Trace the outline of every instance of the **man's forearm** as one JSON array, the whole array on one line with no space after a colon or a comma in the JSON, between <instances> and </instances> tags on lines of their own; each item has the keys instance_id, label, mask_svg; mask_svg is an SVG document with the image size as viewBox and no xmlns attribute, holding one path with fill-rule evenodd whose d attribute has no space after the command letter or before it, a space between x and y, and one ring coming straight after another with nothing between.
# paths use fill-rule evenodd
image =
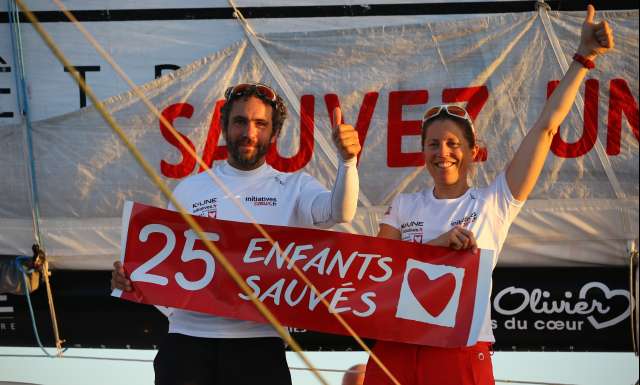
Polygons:
<instances>
[{"instance_id":1,"label":"man's forearm","mask_svg":"<svg viewBox=\"0 0 640 385\"><path fill-rule=\"evenodd\" d=\"M357 207L359 188L359 178L357 170L357 161L355 157L340 164L332 190L324 194L320 194L314 201L312 205L312 211L313 221L316 226L323 227L329 227L337 223L350 222L354 217Z\"/></svg>"}]
</instances>

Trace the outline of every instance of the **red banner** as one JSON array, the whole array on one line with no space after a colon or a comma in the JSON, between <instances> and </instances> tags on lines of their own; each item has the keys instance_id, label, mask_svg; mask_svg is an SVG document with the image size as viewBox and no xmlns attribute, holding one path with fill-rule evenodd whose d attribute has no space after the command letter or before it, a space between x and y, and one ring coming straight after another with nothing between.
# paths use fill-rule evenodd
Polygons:
<instances>
[{"instance_id":1,"label":"red banner","mask_svg":"<svg viewBox=\"0 0 640 385\"><path fill-rule=\"evenodd\" d=\"M339 313L362 337L443 347L465 346L475 343L488 306L493 252L484 249L476 253L455 251L446 248L329 231L267 225L263 226L276 243L271 245L251 224L200 217L194 217L263 303L287 326L339 334L347 334L330 312ZM136 203L126 202L123 215L122 259L125 271L133 283L134 290L129 293L116 290L112 295L136 302L180 308L221 316L260 322L266 322L246 296L206 249L203 243L177 213ZM295 264L319 290L319 296L309 288L292 269ZM330 305L330 311L320 300L324 298Z\"/></svg>"}]
</instances>

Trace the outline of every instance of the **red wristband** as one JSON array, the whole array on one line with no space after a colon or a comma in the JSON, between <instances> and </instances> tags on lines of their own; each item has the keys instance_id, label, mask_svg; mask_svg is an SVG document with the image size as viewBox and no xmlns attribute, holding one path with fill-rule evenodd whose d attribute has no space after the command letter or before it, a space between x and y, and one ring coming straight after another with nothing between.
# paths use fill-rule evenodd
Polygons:
<instances>
[{"instance_id":1,"label":"red wristband","mask_svg":"<svg viewBox=\"0 0 640 385\"><path fill-rule=\"evenodd\" d=\"M589 70L595 68L595 64L592 60L588 59L581 55L577 53L573 56L573 60L574 60L582 65Z\"/></svg>"}]
</instances>

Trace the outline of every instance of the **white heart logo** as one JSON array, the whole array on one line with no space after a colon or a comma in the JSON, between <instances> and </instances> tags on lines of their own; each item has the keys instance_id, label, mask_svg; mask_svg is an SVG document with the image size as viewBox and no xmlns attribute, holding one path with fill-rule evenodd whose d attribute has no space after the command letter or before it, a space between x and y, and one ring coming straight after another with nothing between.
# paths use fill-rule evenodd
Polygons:
<instances>
[{"instance_id":1,"label":"white heart logo","mask_svg":"<svg viewBox=\"0 0 640 385\"><path fill-rule=\"evenodd\" d=\"M404 275L395 316L399 318L447 327L455 328L456 316L460 299L465 270L461 268L447 265L436 265L411 259L408 259ZM432 295L435 291L422 292L419 290L433 288L432 283L435 281L441 282L437 295ZM443 287L445 292L443 297Z\"/></svg>"},{"instance_id":2,"label":"white heart logo","mask_svg":"<svg viewBox=\"0 0 640 385\"><path fill-rule=\"evenodd\" d=\"M579 294L580 299L585 299L588 291L593 288L597 288L602 291L607 299L617 296L622 296L626 298L628 303L627 309L620 315L610 320L603 322L599 322L592 316L586 317L595 329L601 329L609 327L620 322L629 316L631 311L631 304L629 292L621 289L615 290L611 290L605 285L599 282L590 282L582 287Z\"/></svg>"}]
</instances>

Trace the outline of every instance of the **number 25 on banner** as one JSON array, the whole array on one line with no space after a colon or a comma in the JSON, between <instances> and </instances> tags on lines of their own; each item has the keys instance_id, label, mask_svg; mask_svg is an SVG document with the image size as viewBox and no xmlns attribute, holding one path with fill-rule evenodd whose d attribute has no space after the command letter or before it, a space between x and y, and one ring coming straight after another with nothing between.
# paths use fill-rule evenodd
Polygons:
<instances>
[{"instance_id":1,"label":"number 25 on banner","mask_svg":"<svg viewBox=\"0 0 640 385\"><path fill-rule=\"evenodd\" d=\"M176 245L176 235L169 227L159 224L148 224L142 228L139 234L139 240L143 242L147 242L150 235L156 233L162 234L165 238L165 243L163 247L157 254L134 270L130 276L131 282L143 282L166 286L170 279L161 275L148 273L168 258L174 250ZM193 230L190 229L183 232L186 240L179 259L184 262L188 262L196 260L200 260L204 262L206 268L204 274L200 279L193 281L187 279L182 272L177 272L174 276L177 283L180 287L186 290L193 291L199 290L205 287L212 281L215 271L215 261L212 255L208 252L204 250L194 250L195 241L199 238ZM206 238L211 241L218 241L220 238L217 233L204 232Z\"/></svg>"}]
</instances>

